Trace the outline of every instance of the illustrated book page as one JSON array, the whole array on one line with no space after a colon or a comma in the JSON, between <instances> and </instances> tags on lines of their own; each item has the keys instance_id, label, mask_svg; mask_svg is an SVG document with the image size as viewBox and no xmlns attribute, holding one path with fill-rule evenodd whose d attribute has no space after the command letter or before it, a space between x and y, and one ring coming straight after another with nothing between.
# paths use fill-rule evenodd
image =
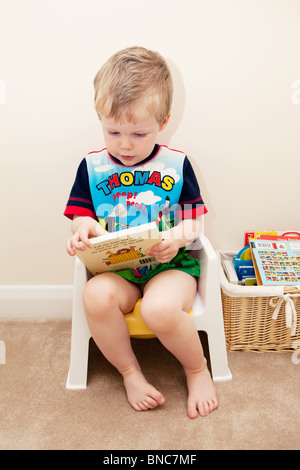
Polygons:
<instances>
[{"instance_id":1,"label":"illustrated book page","mask_svg":"<svg viewBox=\"0 0 300 470\"><path fill-rule=\"evenodd\" d=\"M85 251L76 250L76 254L94 276L107 271L118 271L126 269L137 269L152 264L158 263L153 257L147 256L147 250L153 246L161 242L159 231L156 222L150 223L126 229L90 239L91 243L93 244L93 248L85 247Z\"/></svg>"}]
</instances>

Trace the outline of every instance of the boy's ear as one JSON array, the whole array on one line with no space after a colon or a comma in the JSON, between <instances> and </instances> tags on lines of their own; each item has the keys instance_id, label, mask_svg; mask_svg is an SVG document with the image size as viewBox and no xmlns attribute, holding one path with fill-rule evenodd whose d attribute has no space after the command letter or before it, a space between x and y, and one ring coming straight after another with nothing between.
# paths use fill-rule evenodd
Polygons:
<instances>
[{"instance_id":1,"label":"boy's ear","mask_svg":"<svg viewBox=\"0 0 300 470\"><path fill-rule=\"evenodd\" d=\"M166 117L162 124L161 125L159 129L159 131L162 131L166 126L170 118L170 112Z\"/></svg>"}]
</instances>

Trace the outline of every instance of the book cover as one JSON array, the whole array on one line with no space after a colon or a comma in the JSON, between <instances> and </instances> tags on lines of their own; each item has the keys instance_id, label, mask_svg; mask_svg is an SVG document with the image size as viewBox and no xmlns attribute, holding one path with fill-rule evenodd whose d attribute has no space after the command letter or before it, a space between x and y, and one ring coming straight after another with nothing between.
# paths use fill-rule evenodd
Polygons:
<instances>
[{"instance_id":1,"label":"book cover","mask_svg":"<svg viewBox=\"0 0 300 470\"><path fill-rule=\"evenodd\" d=\"M278 231L271 230L273 231L246 231L244 235L245 235L244 246L250 245L249 244L249 240L252 238L256 238L254 239L261 238L265 238L265 236L300 236L299 231Z\"/></svg>"},{"instance_id":2,"label":"book cover","mask_svg":"<svg viewBox=\"0 0 300 470\"><path fill-rule=\"evenodd\" d=\"M161 242L159 231L156 222L142 225L126 229L90 239L91 243L93 244L93 248L86 247L84 251L76 250L76 256L83 262L90 272L94 275L109 271L118 271L126 269L137 269L148 265L157 263L156 258L147 256L147 250L156 244Z\"/></svg>"},{"instance_id":3,"label":"book cover","mask_svg":"<svg viewBox=\"0 0 300 470\"><path fill-rule=\"evenodd\" d=\"M262 235L278 235L278 232L276 231L246 231L245 234L244 246L248 246L250 242L248 241L253 238L257 238Z\"/></svg>"},{"instance_id":4,"label":"book cover","mask_svg":"<svg viewBox=\"0 0 300 470\"><path fill-rule=\"evenodd\" d=\"M251 252L249 245L242 248L238 253L233 259L234 267L237 274L238 280L239 285L256 285L256 272L255 270Z\"/></svg>"},{"instance_id":5,"label":"book cover","mask_svg":"<svg viewBox=\"0 0 300 470\"><path fill-rule=\"evenodd\" d=\"M254 265L257 275L258 284L267 285L300 285L300 240L277 239L266 240L268 239L249 239Z\"/></svg>"},{"instance_id":6,"label":"book cover","mask_svg":"<svg viewBox=\"0 0 300 470\"><path fill-rule=\"evenodd\" d=\"M300 234L296 234L295 232L294 236L287 235L285 234L281 236L271 235L260 235L257 237L258 239L271 240L275 240L279 241L279 240L283 241L286 240L290 241L293 240L300 241Z\"/></svg>"}]
</instances>

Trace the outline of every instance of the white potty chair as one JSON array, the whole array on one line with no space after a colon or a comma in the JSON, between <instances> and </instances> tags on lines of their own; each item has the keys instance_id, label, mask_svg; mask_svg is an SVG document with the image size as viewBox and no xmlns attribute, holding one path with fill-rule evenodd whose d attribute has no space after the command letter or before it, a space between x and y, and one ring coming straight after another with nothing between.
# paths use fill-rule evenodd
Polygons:
<instances>
[{"instance_id":1,"label":"white potty chair","mask_svg":"<svg viewBox=\"0 0 300 470\"><path fill-rule=\"evenodd\" d=\"M202 233L196 243L201 247L197 252L201 265L201 273L198 283L198 290L190 313L193 317L197 330L206 332L207 336L212 377L214 381L223 381L230 380L232 376L228 366L224 329L219 278L218 261L217 256L207 238ZM90 333L85 315L82 297L82 293L85 285L90 276L88 271L80 260L76 257L75 264L73 302L71 343L70 366L66 385L67 389L85 389L87 384L87 376ZM155 336L144 324L139 313L139 300L132 313L125 315L130 335L134 337L147 338Z\"/></svg>"}]
</instances>

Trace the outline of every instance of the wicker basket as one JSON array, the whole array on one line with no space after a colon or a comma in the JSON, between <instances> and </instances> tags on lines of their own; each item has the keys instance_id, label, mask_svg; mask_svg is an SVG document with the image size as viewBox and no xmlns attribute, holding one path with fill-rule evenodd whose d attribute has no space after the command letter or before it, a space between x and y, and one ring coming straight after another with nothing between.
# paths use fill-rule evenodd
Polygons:
<instances>
[{"instance_id":1,"label":"wicker basket","mask_svg":"<svg viewBox=\"0 0 300 470\"><path fill-rule=\"evenodd\" d=\"M300 318L297 323L297 316L300 317L300 286L294 287L270 286L240 286L229 283L221 266L221 257L231 258L237 253L219 251L221 291L227 349L231 351L244 351L267 352L271 351L281 352L290 351L300 346Z\"/></svg>"}]
</instances>

